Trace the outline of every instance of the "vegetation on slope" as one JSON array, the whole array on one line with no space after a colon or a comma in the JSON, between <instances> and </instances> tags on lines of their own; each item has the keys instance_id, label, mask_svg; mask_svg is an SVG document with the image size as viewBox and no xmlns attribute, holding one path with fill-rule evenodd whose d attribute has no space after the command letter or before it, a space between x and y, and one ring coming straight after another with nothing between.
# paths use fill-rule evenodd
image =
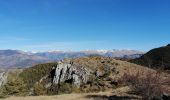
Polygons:
<instances>
[{"instance_id":1,"label":"vegetation on slope","mask_svg":"<svg viewBox=\"0 0 170 100\"><path fill-rule=\"evenodd\" d=\"M131 62L141 65L150 67L151 68L156 68L161 69L170 70L170 45L168 45L166 46L154 49L150 51L141 57L137 59L131 60Z\"/></svg>"},{"instance_id":2,"label":"vegetation on slope","mask_svg":"<svg viewBox=\"0 0 170 100\"><path fill-rule=\"evenodd\" d=\"M94 71L98 70L99 72L100 70L100 76L98 77L96 77L95 73L92 73L89 80L88 80L87 84L83 84L80 88L78 88L69 83L63 83L59 85L51 84L51 79L50 75L52 70L52 68L57 66L57 63L53 63L41 64L28 68L22 71L17 77L17 79L15 78L12 79L19 80L23 81L19 83L25 84L23 88L27 90L26 92L29 93L26 95L52 95L65 93L69 93L76 92L74 93L87 92L96 92L103 91L114 88L116 84L113 81L112 74L116 74L116 73L113 67L118 65L115 61L111 61L114 59L104 57L96 56L91 56L89 57L85 57L81 58L71 59L72 62L74 62L74 66L79 67L84 67L89 68ZM7 87L11 86L9 85L11 84L7 84ZM10 92L11 89L10 89L6 91L9 92ZM16 87L20 86L19 84L18 86L14 86ZM18 84L17 82L14 84ZM24 91L20 91L21 93Z\"/></svg>"},{"instance_id":3,"label":"vegetation on slope","mask_svg":"<svg viewBox=\"0 0 170 100\"><path fill-rule=\"evenodd\" d=\"M130 86L130 87L132 91L132 93L134 93L138 95L141 95L142 96L144 100L162 100L161 97L163 94L164 93L170 93L170 81L169 76L166 76L166 77L161 74L164 74L160 71L152 72L154 71L147 70L149 71L141 70L136 73L132 73L130 74L128 73L124 73L124 74L121 79L122 84L124 84Z\"/></svg>"},{"instance_id":4,"label":"vegetation on slope","mask_svg":"<svg viewBox=\"0 0 170 100\"><path fill-rule=\"evenodd\" d=\"M9 95L52 95L70 93L81 93L79 92L87 93L103 91L110 90L114 90L114 89L123 85L121 81L121 79L125 79L124 81L126 85L132 85L134 86L136 90L141 89L140 85L141 87L142 85L142 90L145 90L145 87L150 86L152 86L152 83L147 84L144 82L149 82L147 80L152 80L153 77L147 76L146 80L143 76L148 74L146 72L156 73L156 71L155 70L144 67L124 61L116 60L112 58L107 57L93 56L88 56L90 57L85 57L72 59L68 59L64 60L64 62L68 62L69 61L73 62L73 66L75 66L79 68L83 67L88 68L92 71L86 84L83 84L78 88L69 83L65 82L59 85L57 84L51 84L51 79L50 75L51 75L52 68L57 66L57 63L53 63L41 64L35 66L24 70L20 73L16 75L12 75L11 78L15 80L13 81L10 79L8 83L5 85L3 89L6 90L2 93ZM165 76L162 74L160 74L159 81L160 83L160 80ZM145 80L141 83L137 83L140 82L139 80ZM137 73L140 71L143 71L142 74ZM96 75L96 71L98 71L99 72L97 76ZM142 91L140 94L144 93L146 91ZM151 89L155 89L155 87L151 87ZM131 81L131 84L127 83ZM161 84L158 85L161 86ZM135 87L138 86L140 87Z\"/></svg>"},{"instance_id":5,"label":"vegetation on slope","mask_svg":"<svg viewBox=\"0 0 170 100\"><path fill-rule=\"evenodd\" d=\"M19 76L20 76L27 85L28 89L32 88L35 83L40 81L43 77L50 75L50 74L52 67L56 67L57 65L57 63L48 63L44 64L39 64L35 66L28 68L24 70L23 71Z\"/></svg>"},{"instance_id":6,"label":"vegetation on slope","mask_svg":"<svg viewBox=\"0 0 170 100\"><path fill-rule=\"evenodd\" d=\"M22 70L12 70L14 71L10 71L8 72L8 76L7 83L5 85L0 88L0 96L3 97L10 95L21 96L26 95L27 92L26 85L23 80L22 78L18 77L18 76L21 71Z\"/></svg>"}]
</instances>

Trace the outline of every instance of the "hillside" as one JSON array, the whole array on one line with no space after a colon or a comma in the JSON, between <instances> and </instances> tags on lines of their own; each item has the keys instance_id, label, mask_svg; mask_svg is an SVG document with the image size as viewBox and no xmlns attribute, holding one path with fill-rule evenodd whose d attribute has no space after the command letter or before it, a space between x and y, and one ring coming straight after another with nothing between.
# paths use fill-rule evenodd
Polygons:
<instances>
[{"instance_id":1,"label":"hillside","mask_svg":"<svg viewBox=\"0 0 170 100\"><path fill-rule=\"evenodd\" d=\"M135 86L134 81L137 87L138 86L143 85L148 85L144 81L140 83L135 82L139 82L133 80L138 80L138 77L141 80L147 80L151 77L150 81L151 80L155 79L154 84L157 82L164 82L165 79L168 79L169 75L169 74L164 73L160 73L158 78L157 76L157 72L155 70L151 69L124 61L116 60L112 58L107 57L95 56L88 56L90 57L85 57L70 59L66 59L61 62L42 64L37 65L29 68L27 68L22 71L20 70L18 73L14 74L9 74L8 77L8 81L2 88L2 94L7 95L21 96L25 95L28 96L51 95L68 94L73 93L91 93L105 91L111 91L109 92L113 95L115 94L111 93L115 90L128 85L132 90L131 86ZM169 89L169 84L163 85L165 84L161 83L161 87L166 85L166 89ZM127 96L128 94L125 90L122 96ZM133 85L129 85L128 83L131 82L132 80ZM134 96L134 94L129 94L130 96ZM136 95L135 94L135 98L137 96L141 97L142 96ZM142 91L147 89L144 88ZM131 79L129 80L127 82L127 79ZM155 87L159 87L154 85L153 85ZM157 77L156 79L154 78Z\"/></svg>"},{"instance_id":2,"label":"hillside","mask_svg":"<svg viewBox=\"0 0 170 100\"><path fill-rule=\"evenodd\" d=\"M153 49L148 52L139 58L132 60L131 62L145 66L149 66L148 67L161 69L170 70L170 43L169 45L158 48Z\"/></svg>"},{"instance_id":3,"label":"hillside","mask_svg":"<svg viewBox=\"0 0 170 100\"><path fill-rule=\"evenodd\" d=\"M0 50L0 69L4 69L15 68L19 68L28 67L38 64L48 62L51 60L49 59L44 57L33 55L32 54L21 51L15 50Z\"/></svg>"}]
</instances>

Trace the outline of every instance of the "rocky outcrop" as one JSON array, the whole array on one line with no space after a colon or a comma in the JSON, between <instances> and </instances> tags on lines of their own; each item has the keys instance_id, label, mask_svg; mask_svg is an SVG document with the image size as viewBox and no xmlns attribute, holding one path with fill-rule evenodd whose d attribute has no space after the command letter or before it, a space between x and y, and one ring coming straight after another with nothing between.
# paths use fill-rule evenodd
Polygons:
<instances>
[{"instance_id":1,"label":"rocky outcrop","mask_svg":"<svg viewBox=\"0 0 170 100\"><path fill-rule=\"evenodd\" d=\"M89 70L87 70L87 69L83 67L79 68L75 67L73 64L69 63L67 63L59 62L56 68L55 67L55 72L52 82L53 80L53 84L59 84L65 82L71 83L76 86L79 87L80 87L80 85L87 82L89 74Z\"/></svg>"},{"instance_id":2,"label":"rocky outcrop","mask_svg":"<svg viewBox=\"0 0 170 100\"><path fill-rule=\"evenodd\" d=\"M0 75L0 87L6 83L7 81L7 76L6 72L1 72Z\"/></svg>"}]
</instances>

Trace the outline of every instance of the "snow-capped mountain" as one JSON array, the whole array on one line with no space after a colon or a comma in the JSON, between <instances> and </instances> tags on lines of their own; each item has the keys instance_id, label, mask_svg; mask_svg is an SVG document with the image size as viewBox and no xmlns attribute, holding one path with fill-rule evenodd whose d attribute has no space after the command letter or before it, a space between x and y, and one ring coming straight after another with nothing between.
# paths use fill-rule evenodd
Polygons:
<instances>
[{"instance_id":1,"label":"snow-capped mountain","mask_svg":"<svg viewBox=\"0 0 170 100\"><path fill-rule=\"evenodd\" d=\"M129 58L133 58L140 57L143 53L144 52L133 50L117 50L113 49L115 50L94 50L76 51L56 51L38 52L26 52L19 50L0 50L0 68L17 68L28 67L33 66L33 65L42 63L53 62L64 59L65 58L72 58L88 56L93 55L97 55L109 57L114 57L125 58L123 57ZM134 55L136 56L133 56Z\"/></svg>"}]
</instances>

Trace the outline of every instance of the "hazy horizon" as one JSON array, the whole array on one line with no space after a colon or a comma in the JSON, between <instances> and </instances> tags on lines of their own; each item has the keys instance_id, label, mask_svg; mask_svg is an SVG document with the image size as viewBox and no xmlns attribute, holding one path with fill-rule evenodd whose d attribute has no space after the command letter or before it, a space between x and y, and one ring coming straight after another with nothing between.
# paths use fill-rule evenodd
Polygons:
<instances>
[{"instance_id":1,"label":"hazy horizon","mask_svg":"<svg viewBox=\"0 0 170 100\"><path fill-rule=\"evenodd\" d=\"M65 53L74 52L89 52L87 51L91 52L89 51L103 52L108 52L121 51L135 51L143 53L142 52L144 53L149 51L143 51L131 49L113 49L109 50L101 49L96 50L98 49L93 50L89 49L83 50L53 50L39 51L30 51L32 50L28 51L26 50L12 49L0 49L1 50L15 50L13 51L17 50L16 51L26 52L30 53L28 52L33 53L37 53L50 52L61 52Z\"/></svg>"}]
</instances>

